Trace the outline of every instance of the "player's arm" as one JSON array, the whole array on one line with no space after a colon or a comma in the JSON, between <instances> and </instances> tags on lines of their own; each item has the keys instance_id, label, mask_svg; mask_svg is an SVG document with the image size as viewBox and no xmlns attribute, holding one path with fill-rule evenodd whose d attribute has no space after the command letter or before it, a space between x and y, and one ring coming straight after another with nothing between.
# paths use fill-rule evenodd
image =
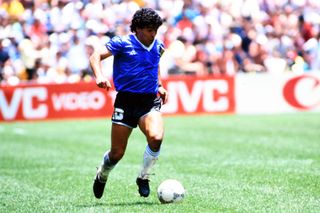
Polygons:
<instances>
[{"instance_id":1,"label":"player's arm","mask_svg":"<svg viewBox=\"0 0 320 213\"><path fill-rule=\"evenodd\" d=\"M95 77L97 86L101 88L103 88L107 90L107 91L111 88L111 84L109 80L103 75L101 65L101 61L107 58L113 54L111 53L104 45L103 48L95 49L93 53L90 55L89 59L90 65Z\"/></svg>"},{"instance_id":2,"label":"player's arm","mask_svg":"<svg viewBox=\"0 0 320 213\"><path fill-rule=\"evenodd\" d=\"M164 105L166 103L168 98L168 94L167 90L163 87L161 79L160 71L160 67L158 67L158 85L159 83L158 88L159 86L158 91L158 92L163 102Z\"/></svg>"}]
</instances>

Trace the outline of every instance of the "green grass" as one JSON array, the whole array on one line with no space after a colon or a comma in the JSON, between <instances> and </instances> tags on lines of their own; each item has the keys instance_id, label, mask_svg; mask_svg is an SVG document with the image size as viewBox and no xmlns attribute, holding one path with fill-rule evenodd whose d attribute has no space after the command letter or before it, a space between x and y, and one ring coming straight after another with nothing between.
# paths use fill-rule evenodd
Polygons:
<instances>
[{"instance_id":1,"label":"green grass","mask_svg":"<svg viewBox=\"0 0 320 213\"><path fill-rule=\"evenodd\" d=\"M92 193L92 182L98 165L105 150L109 148L110 128L110 119L66 121L0 123L0 212L153 212L273 212L320 212L320 113L298 113L281 115L231 116L225 115L211 116L165 117L165 137L160 158L153 171L157 174L152 176L150 197L146 199L139 197L135 183L135 179L140 167L145 144L144 136L136 129L131 136L126 154L110 175L104 195L101 200L95 199ZM161 181L168 178L174 178L181 181L187 192L185 200L181 203L163 205L157 200L156 189Z\"/></svg>"}]
</instances>

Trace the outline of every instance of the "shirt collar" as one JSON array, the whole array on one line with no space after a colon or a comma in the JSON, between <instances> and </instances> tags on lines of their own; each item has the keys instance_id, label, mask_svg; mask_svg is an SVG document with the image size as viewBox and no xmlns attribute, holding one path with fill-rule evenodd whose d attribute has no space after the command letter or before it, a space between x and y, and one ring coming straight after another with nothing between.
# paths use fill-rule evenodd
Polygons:
<instances>
[{"instance_id":1,"label":"shirt collar","mask_svg":"<svg viewBox=\"0 0 320 213\"><path fill-rule=\"evenodd\" d=\"M153 48L154 44L156 39L154 39L154 40L149 47L148 47L141 43L135 34L133 34L134 37L136 41L140 43L143 48L149 51Z\"/></svg>"}]
</instances>

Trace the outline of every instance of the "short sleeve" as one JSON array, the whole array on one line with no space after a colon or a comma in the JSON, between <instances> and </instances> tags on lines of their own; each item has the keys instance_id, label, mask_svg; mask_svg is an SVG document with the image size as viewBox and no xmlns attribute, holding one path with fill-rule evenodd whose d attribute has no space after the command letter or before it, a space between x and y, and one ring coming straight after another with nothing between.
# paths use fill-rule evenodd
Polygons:
<instances>
[{"instance_id":1,"label":"short sleeve","mask_svg":"<svg viewBox=\"0 0 320 213\"><path fill-rule=\"evenodd\" d=\"M165 52L165 48L163 43L161 42L159 46L160 56L163 56L161 55Z\"/></svg>"},{"instance_id":2,"label":"short sleeve","mask_svg":"<svg viewBox=\"0 0 320 213\"><path fill-rule=\"evenodd\" d=\"M122 43L121 37L117 36L113 37L106 45L107 49L112 52L112 53L114 56L118 54L119 54L120 50L121 52L123 41Z\"/></svg>"}]
</instances>

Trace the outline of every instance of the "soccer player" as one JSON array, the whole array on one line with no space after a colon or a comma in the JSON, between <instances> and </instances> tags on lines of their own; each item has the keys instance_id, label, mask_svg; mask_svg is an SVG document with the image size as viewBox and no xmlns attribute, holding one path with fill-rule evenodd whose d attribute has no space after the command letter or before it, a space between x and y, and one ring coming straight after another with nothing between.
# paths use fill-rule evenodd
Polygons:
<instances>
[{"instance_id":1,"label":"soccer player","mask_svg":"<svg viewBox=\"0 0 320 213\"><path fill-rule=\"evenodd\" d=\"M158 158L164 133L163 120L162 115L160 111L161 105L166 103L168 96L166 89L161 84L159 64L160 58L164 50L164 46L162 42L155 38L158 29L162 24L162 20L158 14L153 10L149 8L142 8L134 14L130 27L132 34L125 36L115 36L100 50L95 50L90 57L90 64L95 76L97 86L108 91L111 87L109 80L103 76L101 68L101 61L112 55L114 56L113 73L113 79L115 88L117 93L114 105L114 111L112 116L111 143L111 148L104 154L102 162L97 171L93 185L93 190L95 197L99 199L102 197L109 173L122 158L126 149L129 137L133 129L138 126L146 137L147 145L143 157L142 168L138 175L136 182L140 196L148 197L150 193L149 180L150 171Z\"/></svg>"}]
</instances>

